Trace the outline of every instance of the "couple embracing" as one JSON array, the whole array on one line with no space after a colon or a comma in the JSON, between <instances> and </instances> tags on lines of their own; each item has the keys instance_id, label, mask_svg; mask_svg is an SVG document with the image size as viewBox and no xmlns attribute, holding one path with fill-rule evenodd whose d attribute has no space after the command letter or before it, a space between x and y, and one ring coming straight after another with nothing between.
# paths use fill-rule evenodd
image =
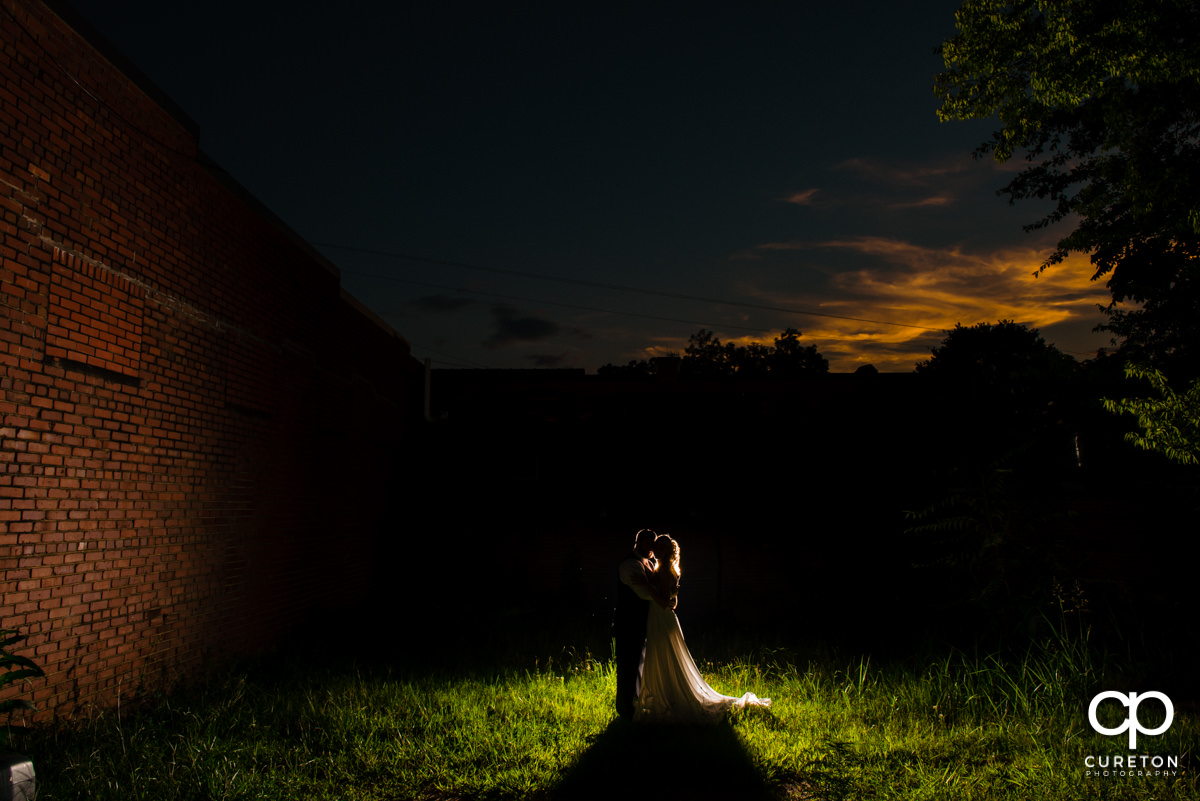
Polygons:
<instances>
[{"instance_id":1,"label":"couple embracing","mask_svg":"<svg viewBox=\"0 0 1200 801\"><path fill-rule=\"evenodd\" d=\"M637 533L634 549L620 564L617 603L614 618L617 667L617 711L622 718L643 722L683 723L711 723L719 721L730 707L770 706L770 699L760 699L750 692L739 698L720 694L706 684L687 648L674 610L680 582L680 547L673 538L644 529Z\"/></svg>"}]
</instances>

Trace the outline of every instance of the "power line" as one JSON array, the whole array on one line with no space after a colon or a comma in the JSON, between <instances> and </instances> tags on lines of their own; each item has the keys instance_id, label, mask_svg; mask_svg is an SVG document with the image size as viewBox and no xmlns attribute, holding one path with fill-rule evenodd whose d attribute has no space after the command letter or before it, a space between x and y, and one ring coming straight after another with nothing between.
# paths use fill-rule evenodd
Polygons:
<instances>
[{"instance_id":1,"label":"power line","mask_svg":"<svg viewBox=\"0 0 1200 801\"><path fill-rule=\"evenodd\" d=\"M455 363L465 366L481 369L492 369L485 365L455 356L451 354L409 340L410 344L422 350L441 355L447 358L452 364Z\"/></svg>"},{"instance_id":2,"label":"power line","mask_svg":"<svg viewBox=\"0 0 1200 801\"><path fill-rule=\"evenodd\" d=\"M609 283L547 275L538 273L477 265L368 249L331 243L313 242L312 245L389 258L433 264L561 283L676 299L771 311L820 317L941 332L946 329L918 325L830 314L794 308L773 306L748 302L727 300Z\"/></svg>"},{"instance_id":3,"label":"power line","mask_svg":"<svg viewBox=\"0 0 1200 801\"><path fill-rule=\"evenodd\" d=\"M448 261L422 258L345 246L314 242L315 246L330 247L368 254L525 277L574 284L729 305L871 323L899 326L944 333L949 329L865 319L739 302L697 297L575 279L557 277L500 268L483 267ZM723 323L716 323L614 310L449 286L342 268L343 272L355 275L426 287L570 309L701 326L711 329L733 329L761 333L769 327L752 327ZM846 341L848 337L826 336L803 335L807 340ZM1083 356L1092 356L1093 352L1084 352L1058 348L1063 352Z\"/></svg>"},{"instance_id":4,"label":"power line","mask_svg":"<svg viewBox=\"0 0 1200 801\"><path fill-rule=\"evenodd\" d=\"M427 282L405 279L353 270L343 269L343 273L432 288L461 292L542 305L550 305L577 310L618 315L701 326L714 329L735 329L760 333L764 331L764 327L751 327L732 324L715 323L629 312L536 299L458 287L453 287ZM837 337L807 337L811 339L844 339Z\"/></svg>"}]
</instances>

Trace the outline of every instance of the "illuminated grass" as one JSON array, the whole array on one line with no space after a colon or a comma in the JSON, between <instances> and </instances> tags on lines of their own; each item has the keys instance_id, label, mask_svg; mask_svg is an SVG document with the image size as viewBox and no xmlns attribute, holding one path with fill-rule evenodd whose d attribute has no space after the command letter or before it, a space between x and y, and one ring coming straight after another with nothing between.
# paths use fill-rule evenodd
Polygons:
<instances>
[{"instance_id":1,"label":"illuminated grass","mask_svg":"<svg viewBox=\"0 0 1200 801\"><path fill-rule=\"evenodd\" d=\"M564 658L531 671L478 675L403 676L383 670L289 669L287 675L240 672L145 707L135 715L108 712L82 724L31 730L20 744L35 759L42 799L192 799L609 798L640 797L721 798L1112 798L1200 798L1192 766L1200 733L1191 714L1177 708L1175 723L1165 735L1145 739L1141 752L1181 756L1178 777L1088 778L1082 774L1086 755L1124 753L1121 744L1093 733L1085 721L1091 669L1072 656L1042 650L1015 664L952 655L920 666L876 666L864 658L836 668L770 652L720 665L702 664L712 686L731 693L749 689L775 699L772 710L743 713L717 729L629 727L613 721L614 673L609 665L586 658ZM1144 709L1143 725L1154 725Z\"/></svg>"}]
</instances>

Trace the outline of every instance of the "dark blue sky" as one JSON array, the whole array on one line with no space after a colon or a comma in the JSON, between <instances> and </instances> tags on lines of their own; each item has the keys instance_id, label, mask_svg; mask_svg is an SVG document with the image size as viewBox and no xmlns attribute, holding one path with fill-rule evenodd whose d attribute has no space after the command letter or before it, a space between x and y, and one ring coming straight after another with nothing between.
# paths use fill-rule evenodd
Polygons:
<instances>
[{"instance_id":1,"label":"dark blue sky","mask_svg":"<svg viewBox=\"0 0 1200 801\"><path fill-rule=\"evenodd\" d=\"M787 326L799 327L839 371L870 361L881 369L907 370L954 325L1010 318L1039 327L1049 340L1081 357L1105 341L1091 332L1107 292L1089 281L1086 260L1031 277L1060 230L1035 236L1020 231L1040 210L1032 206L1010 207L994 194L1014 166L972 161L970 152L989 130L989 122L938 124L931 80L941 65L932 49L952 32L956 2L885 2L621 11L608 4L510 8L449 3L421 9L385 3L73 2L73 6L200 124L202 149L343 270L343 285L413 342L414 354L443 366L598 366L680 349L701 325L724 339L770 339ZM427 261L368 255L344 247L421 257Z\"/></svg>"}]
</instances>

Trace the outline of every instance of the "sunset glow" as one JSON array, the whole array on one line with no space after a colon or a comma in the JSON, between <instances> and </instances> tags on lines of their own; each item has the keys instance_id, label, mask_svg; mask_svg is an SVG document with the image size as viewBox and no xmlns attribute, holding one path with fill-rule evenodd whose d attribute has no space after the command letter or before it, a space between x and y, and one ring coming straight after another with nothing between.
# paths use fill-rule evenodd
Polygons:
<instances>
[{"instance_id":1,"label":"sunset glow","mask_svg":"<svg viewBox=\"0 0 1200 801\"><path fill-rule=\"evenodd\" d=\"M747 293L759 301L859 320L797 315L794 324L802 330L804 342L816 345L834 372L846 372L868 363L883 371L907 371L929 354L956 324L970 325L1007 319L1036 328L1053 344L1081 359L1091 356L1104 340L1090 331L1101 319L1096 306L1106 304L1110 295L1102 283L1091 281L1092 269L1087 257L1075 256L1038 274L1048 249L1032 247L1007 249L988 253L970 253L957 248L937 249L879 236L811 243L773 243L761 246L763 252L809 254L824 250L846 251L862 256L863 267L828 273L822 285L806 293L778 292L762 287L747 287ZM716 331L723 341L745 344L756 342L771 344L783 327L759 335ZM686 338L657 342L645 351L646 356L684 351ZM880 320L904 325L871 324L860 320Z\"/></svg>"},{"instance_id":2,"label":"sunset glow","mask_svg":"<svg viewBox=\"0 0 1200 801\"><path fill-rule=\"evenodd\" d=\"M579 26L564 15L505 12L474 28L453 12L430 6L430 31L456 32L452 47L387 7L366 30L352 20L289 15L289 36L329 43L311 58L282 35L248 50L218 15L201 21L170 3L80 1L81 10L203 128L204 151L335 264L343 288L406 338L417 357L448 368L598 368L685 349L689 335L705 327L725 341L771 341L787 327L799 328L839 372L869 363L881 370L910 371L955 325L1011 319L1037 327L1048 341L1082 359L1108 341L1092 332L1105 288L1090 281L1086 260L1074 260L1032 277L1064 229L1030 237L1021 228L1041 215L1036 203L1014 209L995 193L1022 164L971 157L988 128L939 123L930 81L944 65L933 49L953 31L956 4L878 4L865 16L859 7L792 4L734 17L653 13L633 24L614 8ZM515 60L507 44L543 26L547 33ZM306 92L302 105L265 78L278 73ZM870 54L848 70L829 70L849 53ZM362 53L388 53L383 62L363 68ZM361 152L364 165L347 170L346 152ZM238 54L242 61L210 57L212 49ZM274 14L269 2L253 8L259 19ZM315 117L307 110L325 107L338 112Z\"/></svg>"}]
</instances>

